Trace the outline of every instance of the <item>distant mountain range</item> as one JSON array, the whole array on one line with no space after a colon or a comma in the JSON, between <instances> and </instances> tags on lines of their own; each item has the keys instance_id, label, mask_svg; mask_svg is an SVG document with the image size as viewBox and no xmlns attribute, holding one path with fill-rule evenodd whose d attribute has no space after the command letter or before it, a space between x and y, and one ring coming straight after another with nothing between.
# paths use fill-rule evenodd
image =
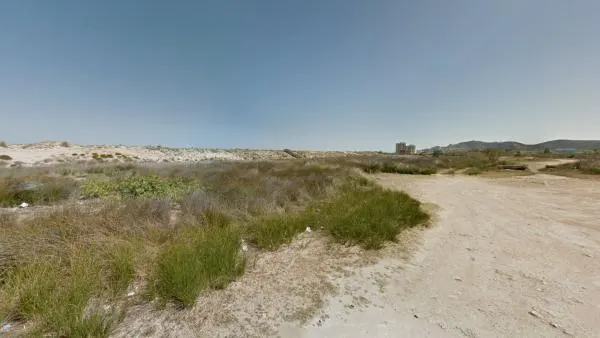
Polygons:
<instances>
[{"instance_id":1,"label":"distant mountain range","mask_svg":"<svg viewBox=\"0 0 600 338\"><path fill-rule=\"evenodd\" d=\"M436 147L422 150L426 152L438 149L445 151L461 151L490 149L505 150L527 150L531 151L548 149L553 150L591 150L600 149L600 140L571 140L559 139L536 144L529 145L513 141L497 142L470 141L453 144L443 147Z\"/></svg>"}]
</instances>

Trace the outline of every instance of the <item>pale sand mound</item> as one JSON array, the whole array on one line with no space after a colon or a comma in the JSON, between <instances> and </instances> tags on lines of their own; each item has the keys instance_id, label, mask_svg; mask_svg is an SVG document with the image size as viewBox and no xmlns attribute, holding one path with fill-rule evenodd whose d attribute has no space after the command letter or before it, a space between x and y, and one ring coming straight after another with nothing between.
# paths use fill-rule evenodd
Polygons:
<instances>
[{"instance_id":1,"label":"pale sand mound","mask_svg":"<svg viewBox=\"0 0 600 338\"><path fill-rule=\"evenodd\" d=\"M169 148L157 146L118 146L105 145L95 146L67 145L60 142L44 142L24 145L20 144L9 145L5 148L0 146L0 155L9 155L12 160L1 162L0 166L18 165L23 166L53 165L60 163L73 163L96 162L100 159L104 163L109 162L152 162L157 163L170 162L189 163L207 161L232 161L255 160L285 160L294 158L282 150L222 149L176 148ZM301 158L311 159L312 158L341 157L361 155L374 155L370 152L341 152L297 151Z\"/></svg>"}]
</instances>

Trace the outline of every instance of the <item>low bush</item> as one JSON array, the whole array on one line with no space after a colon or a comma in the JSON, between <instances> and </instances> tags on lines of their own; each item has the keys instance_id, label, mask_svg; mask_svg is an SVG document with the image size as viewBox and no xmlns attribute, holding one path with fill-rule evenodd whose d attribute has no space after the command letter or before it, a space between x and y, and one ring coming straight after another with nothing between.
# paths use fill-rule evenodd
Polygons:
<instances>
[{"instance_id":1,"label":"low bush","mask_svg":"<svg viewBox=\"0 0 600 338\"><path fill-rule=\"evenodd\" d=\"M5 160L7 161L12 160L12 157L8 155L2 154L4 155L0 155L0 160Z\"/></svg>"},{"instance_id":2,"label":"low bush","mask_svg":"<svg viewBox=\"0 0 600 338\"><path fill-rule=\"evenodd\" d=\"M139 175L119 180L94 179L86 181L82 186L82 196L85 198L114 198L118 199L137 198L143 198L166 197L177 198L198 187L200 183L180 178L175 178L171 179L158 177L154 175L150 176Z\"/></svg>"},{"instance_id":3,"label":"low bush","mask_svg":"<svg viewBox=\"0 0 600 338\"><path fill-rule=\"evenodd\" d=\"M472 168L467 168L464 172L464 174L472 176L481 174L483 171L481 168L477 167L470 167Z\"/></svg>"}]
</instances>

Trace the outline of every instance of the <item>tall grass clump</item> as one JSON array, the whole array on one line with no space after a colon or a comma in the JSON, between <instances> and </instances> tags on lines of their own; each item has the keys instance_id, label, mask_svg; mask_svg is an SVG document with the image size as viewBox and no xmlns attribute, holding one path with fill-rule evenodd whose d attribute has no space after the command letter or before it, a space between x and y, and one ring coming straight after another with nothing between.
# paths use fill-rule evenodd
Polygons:
<instances>
[{"instance_id":1,"label":"tall grass clump","mask_svg":"<svg viewBox=\"0 0 600 338\"><path fill-rule=\"evenodd\" d=\"M0 141L0 147L3 148L8 148L8 145L6 141Z\"/></svg>"},{"instance_id":2,"label":"tall grass clump","mask_svg":"<svg viewBox=\"0 0 600 338\"><path fill-rule=\"evenodd\" d=\"M151 270L153 252L169 238L167 225L169 216L169 209L164 209L159 201L132 201L122 204L112 203L101 205L99 209L73 205L58 209L46 215L16 222L16 218L3 217L0 221L0 300L0 322L18 320L27 322L32 334L75 337L108 336L119 316L121 310L115 306L106 311L101 305L104 300L109 302L122 296L137 276Z\"/></svg>"},{"instance_id":3,"label":"tall grass clump","mask_svg":"<svg viewBox=\"0 0 600 338\"><path fill-rule=\"evenodd\" d=\"M222 289L244 272L245 262L240 252L241 237L239 231L231 225L190 225L183 229L174 239L164 246L157 259L156 274L153 287L155 294L164 301L169 300L174 301L185 307L190 307L194 305L197 298L202 290L213 289Z\"/></svg>"},{"instance_id":4,"label":"tall grass clump","mask_svg":"<svg viewBox=\"0 0 600 338\"><path fill-rule=\"evenodd\" d=\"M369 189L348 189L337 198L332 201L319 206L314 219L316 225L321 226L338 242L351 245L359 245L367 249L376 249L381 247L385 241L394 241L397 235L403 230L425 222L429 217L421 208L419 202L403 192L391 191L376 186Z\"/></svg>"},{"instance_id":5,"label":"tall grass clump","mask_svg":"<svg viewBox=\"0 0 600 338\"><path fill-rule=\"evenodd\" d=\"M71 249L69 253L62 255L55 252L56 257L49 255L44 255L33 261L16 266L7 275L0 290L0 295L5 303L0 308L0 320L25 320L33 324L33 331L40 334L46 332L58 336L108 336L111 321L114 320L114 314L95 307L89 307L92 298L100 297L106 289L102 279L102 271L106 269L110 272L110 267L104 265L105 259L94 250L88 251L89 248L76 247Z\"/></svg>"}]
</instances>

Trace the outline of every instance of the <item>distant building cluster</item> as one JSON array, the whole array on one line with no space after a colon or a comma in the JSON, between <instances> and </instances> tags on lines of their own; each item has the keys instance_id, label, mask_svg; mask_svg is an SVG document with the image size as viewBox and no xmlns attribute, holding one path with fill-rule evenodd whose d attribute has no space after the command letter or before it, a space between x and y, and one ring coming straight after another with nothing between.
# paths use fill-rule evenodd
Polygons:
<instances>
[{"instance_id":1,"label":"distant building cluster","mask_svg":"<svg viewBox=\"0 0 600 338\"><path fill-rule=\"evenodd\" d=\"M416 153L416 146L412 144L408 145L406 143L402 142L400 143L396 143L396 149L395 153L397 154L404 155L411 155Z\"/></svg>"}]
</instances>

